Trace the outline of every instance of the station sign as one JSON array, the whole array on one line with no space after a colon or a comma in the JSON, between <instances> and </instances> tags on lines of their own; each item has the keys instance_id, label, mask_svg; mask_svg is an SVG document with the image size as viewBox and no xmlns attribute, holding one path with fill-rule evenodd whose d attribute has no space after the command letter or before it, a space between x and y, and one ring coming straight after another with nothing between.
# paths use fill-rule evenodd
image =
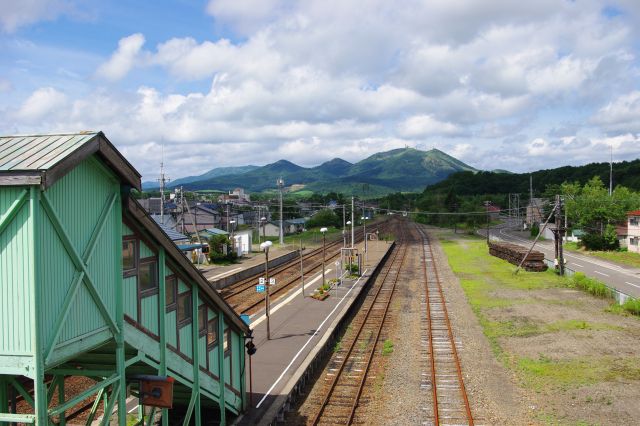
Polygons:
<instances>
[{"instance_id":1,"label":"station sign","mask_svg":"<svg viewBox=\"0 0 640 426\"><path fill-rule=\"evenodd\" d=\"M257 293L261 293L265 292L265 285L256 285L256 291Z\"/></svg>"},{"instance_id":2,"label":"station sign","mask_svg":"<svg viewBox=\"0 0 640 426\"><path fill-rule=\"evenodd\" d=\"M271 286L275 286L276 284L276 280L275 278L271 278L269 279L269 283Z\"/></svg>"},{"instance_id":3,"label":"station sign","mask_svg":"<svg viewBox=\"0 0 640 426\"><path fill-rule=\"evenodd\" d=\"M259 284L264 286L266 283L266 279L264 277L260 277L259 280Z\"/></svg>"}]
</instances>

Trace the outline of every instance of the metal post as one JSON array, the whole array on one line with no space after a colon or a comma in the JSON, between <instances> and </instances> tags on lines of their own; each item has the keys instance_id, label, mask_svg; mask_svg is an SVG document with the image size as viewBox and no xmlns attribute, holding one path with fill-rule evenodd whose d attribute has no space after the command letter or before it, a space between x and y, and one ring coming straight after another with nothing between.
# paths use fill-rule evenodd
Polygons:
<instances>
[{"instance_id":1,"label":"metal post","mask_svg":"<svg viewBox=\"0 0 640 426\"><path fill-rule=\"evenodd\" d=\"M277 183L278 183L279 190L280 212L280 245L284 245L284 239L283 220L284 222L283 215L283 192L284 180L281 178L279 178Z\"/></svg>"},{"instance_id":2,"label":"metal post","mask_svg":"<svg viewBox=\"0 0 640 426\"><path fill-rule=\"evenodd\" d=\"M304 280L303 261L303 256L302 239L300 239L300 264L301 282L302 296L304 299L305 295Z\"/></svg>"},{"instance_id":3,"label":"metal post","mask_svg":"<svg viewBox=\"0 0 640 426\"><path fill-rule=\"evenodd\" d=\"M489 209L490 201L485 201L486 213L486 241L488 245L490 239L489 234Z\"/></svg>"},{"instance_id":4,"label":"metal post","mask_svg":"<svg viewBox=\"0 0 640 426\"><path fill-rule=\"evenodd\" d=\"M557 243L557 247L559 267L559 271L560 275L564 275L564 269L563 246L562 246L564 230L562 227L562 211L561 200L560 195L556 195L556 223Z\"/></svg>"},{"instance_id":5,"label":"metal post","mask_svg":"<svg viewBox=\"0 0 640 426\"><path fill-rule=\"evenodd\" d=\"M267 329L267 339L270 340L270 302L269 295L270 291L269 276L269 259L268 255L269 249L268 245L265 249L265 273L266 277L265 282L266 291L265 302L265 309Z\"/></svg>"},{"instance_id":6,"label":"metal post","mask_svg":"<svg viewBox=\"0 0 640 426\"><path fill-rule=\"evenodd\" d=\"M354 240L354 227L355 223L354 208L354 197L352 197L351 210L351 247L353 248L355 243Z\"/></svg>"},{"instance_id":7,"label":"metal post","mask_svg":"<svg viewBox=\"0 0 640 426\"><path fill-rule=\"evenodd\" d=\"M326 231L322 233L323 235L323 253L322 272L322 285L326 284L325 283L325 241L326 243L325 234Z\"/></svg>"}]
</instances>

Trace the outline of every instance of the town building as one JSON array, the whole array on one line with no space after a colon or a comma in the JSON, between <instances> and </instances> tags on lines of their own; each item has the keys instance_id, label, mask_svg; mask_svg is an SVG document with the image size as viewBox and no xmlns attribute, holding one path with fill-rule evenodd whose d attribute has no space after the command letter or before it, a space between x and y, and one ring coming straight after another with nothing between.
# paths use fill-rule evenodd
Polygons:
<instances>
[{"instance_id":1,"label":"town building","mask_svg":"<svg viewBox=\"0 0 640 426\"><path fill-rule=\"evenodd\" d=\"M627 248L629 252L640 253L640 210L636 210L627 213Z\"/></svg>"}]
</instances>

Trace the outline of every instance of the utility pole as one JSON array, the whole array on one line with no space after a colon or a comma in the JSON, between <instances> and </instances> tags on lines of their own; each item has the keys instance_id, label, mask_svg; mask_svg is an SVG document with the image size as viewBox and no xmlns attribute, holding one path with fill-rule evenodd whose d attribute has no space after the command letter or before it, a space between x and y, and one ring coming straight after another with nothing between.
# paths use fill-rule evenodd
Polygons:
<instances>
[{"instance_id":1,"label":"utility pole","mask_svg":"<svg viewBox=\"0 0 640 426\"><path fill-rule=\"evenodd\" d=\"M558 268L558 272L560 275L564 275L564 265L563 250L562 241L565 230L562 226L562 213L561 200L560 195L556 195L555 216L555 222L556 228L554 232L555 242L555 247L556 259Z\"/></svg>"},{"instance_id":2,"label":"utility pole","mask_svg":"<svg viewBox=\"0 0 640 426\"><path fill-rule=\"evenodd\" d=\"M284 223L283 214L283 193L284 181L282 177L281 177L277 180L277 184L279 189L279 193L280 211L279 210L280 216L280 246L284 245L284 238L283 221Z\"/></svg>"},{"instance_id":3,"label":"utility pole","mask_svg":"<svg viewBox=\"0 0 640 426\"><path fill-rule=\"evenodd\" d=\"M304 299L305 295L304 281L303 262L303 252L302 239L300 239L300 266L301 280L302 296Z\"/></svg>"},{"instance_id":4,"label":"utility pole","mask_svg":"<svg viewBox=\"0 0 640 426\"><path fill-rule=\"evenodd\" d=\"M160 222L164 225L163 217L164 209L164 197L165 183L171 180L164 175L163 158L163 146L162 149L162 153L160 167L160 176L158 180L160 185Z\"/></svg>"},{"instance_id":5,"label":"utility pole","mask_svg":"<svg viewBox=\"0 0 640 426\"><path fill-rule=\"evenodd\" d=\"M612 145L610 145L610 171L609 190L609 196L613 195L612 194Z\"/></svg>"},{"instance_id":6,"label":"utility pole","mask_svg":"<svg viewBox=\"0 0 640 426\"><path fill-rule=\"evenodd\" d=\"M351 212L351 248L353 248L355 243L354 240L354 226L355 222L354 209L354 198L352 195Z\"/></svg>"},{"instance_id":7,"label":"utility pole","mask_svg":"<svg viewBox=\"0 0 640 426\"><path fill-rule=\"evenodd\" d=\"M343 213L343 227L342 231L343 237L343 248L346 247L346 219L345 206L343 203L342 207Z\"/></svg>"},{"instance_id":8,"label":"utility pole","mask_svg":"<svg viewBox=\"0 0 640 426\"><path fill-rule=\"evenodd\" d=\"M489 222L490 224L489 217L489 206L491 202L490 201L486 201L484 202L486 209L486 240L488 245L490 240L489 235Z\"/></svg>"}]
</instances>

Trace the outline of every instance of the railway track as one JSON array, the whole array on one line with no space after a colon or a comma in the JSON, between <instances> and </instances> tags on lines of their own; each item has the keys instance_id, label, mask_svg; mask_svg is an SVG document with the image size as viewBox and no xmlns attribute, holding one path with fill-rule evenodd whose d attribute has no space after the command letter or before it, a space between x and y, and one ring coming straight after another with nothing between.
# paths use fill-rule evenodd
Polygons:
<instances>
[{"instance_id":1,"label":"railway track","mask_svg":"<svg viewBox=\"0 0 640 426\"><path fill-rule=\"evenodd\" d=\"M264 274L260 273L232 285L219 292L237 313L252 313L263 306L265 295L262 293L256 293L255 286L259 277ZM278 285L270 290L270 298L276 299L287 292L291 286L300 282L300 263L299 258L284 265L270 269L270 277L276 278ZM303 255L303 269L305 277L320 271L322 266L322 249L321 247ZM326 265L339 258L343 241L339 240L326 245ZM362 231L357 231L355 235L356 242L360 242L364 239ZM383 223L378 225L378 229L382 230L387 226Z\"/></svg>"},{"instance_id":2,"label":"railway track","mask_svg":"<svg viewBox=\"0 0 640 426\"><path fill-rule=\"evenodd\" d=\"M352 324L353 331L347 341L343 341L340 349L333 358L331 372L327 377L332 378L311 424L351 424L354 420L371 369L381 350L383 328L407 253L407 245L400 243L395 248L391 258L383 268L366 298L361 309Z\"/></svg>"},{"instance_id":3,"label":"railway track","mask_svg":"<svg viewBox=\"0 0 640 426\"><path fill-rule=\"evenodd\" d=\"M423 268L425 291L422 296L422 312L425 319L422 324L421 349L424 362L424 370L422 376L421 391L427 393L427 399L431 400L433 409L431 413L425 412L426 417L423 424L442 425L474 425L474 422L462 374L461 366L438 271L428 236L423 230L419 229L422 242Z\"/></svg>"}]
</instances>

